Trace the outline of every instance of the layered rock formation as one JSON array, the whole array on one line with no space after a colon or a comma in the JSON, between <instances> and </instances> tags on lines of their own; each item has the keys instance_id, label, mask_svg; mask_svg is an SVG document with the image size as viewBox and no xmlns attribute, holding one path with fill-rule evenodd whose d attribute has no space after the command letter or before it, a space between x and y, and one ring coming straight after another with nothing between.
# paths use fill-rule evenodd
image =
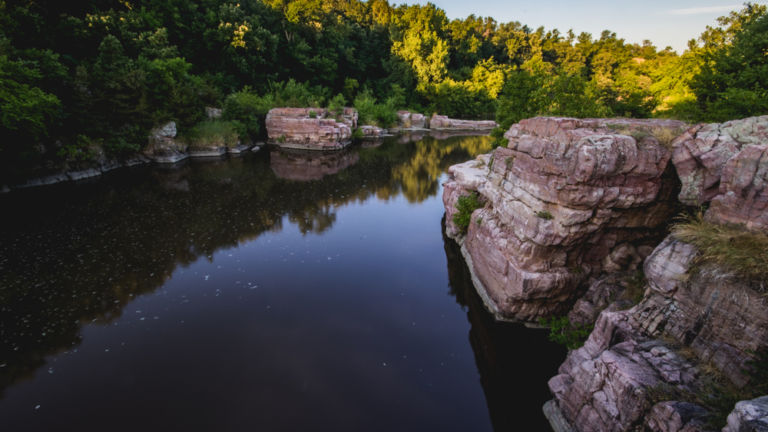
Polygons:
<instances>
[{"instance_id":1,"label":"layered rock formation","mask_svg":"<svg viewBox=\"0 0 768 432\"><path fill-rule=\"evenodd\" d=\"M319 108L274 108L266 115L266 124L270 143L275 144L281 147L314 150L337 150L345 147L351 143L352 131L357 125L357 111L346 107L338 120L329 115L327 110Z\"/></svg>"},{"instance_id":2,"label":"layered rock formation","mask_svg":"<svg viewBox=\"0 0 768 432\"><path fill-rule=\"evenodd\" d=\"M691 129L676 141L673 160L682 184L679 200L686 204L699 206L711 200L711 206L706 215L708 220L719 223L729 223L744 224L751 229L768 229L768 116L760 116L718 124L700 125Z\"/></svg>"},{"instance_id":3,"label":"layered rock formation","mask_svg":"<svg viewBox=\"0 0 768 432\"><path fill-rule=\"evenodd\" d=\"M447 215L447 233L462 241L466 256L476 275L476 284L489 309L500 319L530 320L565 312L590 276L599 274L605 269L635 268L660 240L657 231L671 216L672 206L665 198L673 193L674 181L664 174L672 153L647 131L683 129L684 123L666 120L616 120L553 118L535 118L521 121L507 132L508 148L497 148L491 155L449 168L452 179L445 184L443 198ZM457 199L476 190L487 204L474 213L466 235L462 235L452 221Z\"/></svg>"},{"instance_id":4,"label":"layered rock formation","mask_svg":"<svg viewBox=\"0 0 768 432\"><path fill-rule=\"evenodd\" d=\"M429 120L429 129L438 130L487 131L485 132L492 130L499 125L494 121L488 120L468 120L452 119L442 115L434 114Z\"/></svg>"},{"instance_id":5,"label":"layered rock formation","mask_svg":"<svg viewBox=\"0 0 768 432\"><path fill-rule=\"evenodd\" d=\"M754 288L752 282L710 263L697 263L698 249L669 235L644 262L645 294L640 303L624 311L611 304L600 314L593 332L583 347L570 352L558 375L548 382L556 399L546 407L554 425L578 431L618 430L685 431L711 430L713 416L724 404L732 403L730 394L751 395L758 384L752 360L768 347L768 297ZM714 223L739 224L749 229L764 230L765 174L767 170L765 118L751 118L718 125L697 125L674 141L674 163L684 185L679 199L698 205L712 202L705 218ZM768 404L765 396L737 403L722 431L768 431ZM646 354L648 345L666 353L654 361ZM595 308L606 307L591 297L582 300ZM582 306L570 313L572 317L586 315L581 310L593 310ZM590 291L605 291L597 282Z\"/></svg>"}]
</instances>

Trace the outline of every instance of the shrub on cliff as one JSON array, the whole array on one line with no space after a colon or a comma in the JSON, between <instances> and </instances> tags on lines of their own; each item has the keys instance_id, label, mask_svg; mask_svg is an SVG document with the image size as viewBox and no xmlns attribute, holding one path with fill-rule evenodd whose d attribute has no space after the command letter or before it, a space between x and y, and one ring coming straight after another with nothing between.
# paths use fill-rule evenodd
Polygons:
<instances>
[{"instance_id":1,"label":"shrub on cliff","mask_svg":"<svg viewBox=\"0 0 768 432\"><path fill-rule=\"evenodd\" d=\"M677 239L696 246L699 251L697 262L701 264L712 264L723 270L745 279L762 292L768 291L768 234L761 232L751 232L739 226L714 224L704 220L701 214L686 218L672 227L672 233Z\"/></svg>"},{"instance_id":2,"label":"shrub on cliff","mask_svg":"<svg viewBox=\"0 0 768 432\"><path fill-rule=\"evenodd\" d=\"M453 221L462 233L466 233L471 220L471 216L474 211L482 206L479 200L478 192L472 192L471 194L459 197L456 204L457 213L453 217Z\"/></svg>"},{"instance_id":3,"label":"shrub on cliff","mask_svg":"<svg viewBox=\"0 0 768 432\"><path fill-rule=\"evenodd\" d=\"M396 97L390 97L382 103L378 103L377 100L369 90L364 90L358 94L354 101L354 106L357 110L359 114L359 124L364 125L372 125L386 128L394 125L397 121L397 106L398 102Z\"/></svg>"}]
</instances>

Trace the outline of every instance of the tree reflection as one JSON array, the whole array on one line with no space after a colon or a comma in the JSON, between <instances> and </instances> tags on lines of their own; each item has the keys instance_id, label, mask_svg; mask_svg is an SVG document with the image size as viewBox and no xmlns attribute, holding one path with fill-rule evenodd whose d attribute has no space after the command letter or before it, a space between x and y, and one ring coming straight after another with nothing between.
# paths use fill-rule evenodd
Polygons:
<instances>
[{"instance_id":1,"label":"tree reflection","mask_svg":"<svg viewBox=\"0 0 768 432\"><path fill-rule=\"evenodd\" d=\"M272 161L285 155L253 154L241 158L202 163L193 162L173 169L145 167L113 173L103 180L77 185L72 184L11 193L0 199L0 287L0 392L16 382L31 376L46 363L46 357L77 347L82 326L89 323L108 323L121 316L125 304L164 285L178 266L186 266L202 257L210 259L218 249L233 247L269 231L281 231L284 218L297 225L302 234L327 232L336 221L336 209L346 204L371 198L390 199L402 193L411 202L419 202L437 193L439 176L448 165L468 159L491 148L489 137L462 137L439 141L431 138L403 144L392 139L375 148L360 148L338 155L334 163L316 156L291 155L286 167L301 171L301 163L322 167L299 181L282 179ZM330 166L334 171L309 180Z\"/></svg>"}]
</instances>

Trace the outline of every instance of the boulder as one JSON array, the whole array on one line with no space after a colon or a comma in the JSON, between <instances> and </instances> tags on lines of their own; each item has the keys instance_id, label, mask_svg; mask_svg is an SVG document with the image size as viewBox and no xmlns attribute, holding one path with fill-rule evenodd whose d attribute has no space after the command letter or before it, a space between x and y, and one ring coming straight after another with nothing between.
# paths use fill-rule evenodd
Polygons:
<instances>
[{"instance_id":1,"label":"boulder","mask_svg":"<svg viewBox=\"0 0 768 432\"><path fill-rule=\"evenodd\" d=\"M144 155L156 163L175 163L188 157L187 150L188 146L184 143L176 139L177 132L176 123L172 121L152 130L149 135L147 147L143 151Z\"/></svg>"},{"instance_id":2,"label":"boulder","mask_svg":"<svg viewBox=\"0 0 768 432\"><path fill-rule=\"evenodd\" d=\"M218 119L222 117L223 111L221 108L210 107L206 107L205 109L206 115L208 119L213 120Z\"/></svg>"},{"instance_id":3,"label":"boulder","mask_svg":"<svg viewBox=\"0 0 768 432\"><path fill-rule=\"evenodd\" d=\"M460 130L483 131L488 131L488 132L499 125L494 121L488 120L468 120L452 119L442 115L434 114L429 121L429 128L435 130Z\"/></svg>"},{"instance_id":4,"label":"boulder","mask_svg":"<svg viewBox=\"0 0 768 432\"><path fill-rule=\"evenodd\" d=\"M339 120L330 117L327 110L319 108L273 108L267 115L266 120L269 142L281 147L311 150L337 150L345 147L351 143L352 128L356 126L357 120L357 112L353 109L345 108L343 113L339 115Z\"/></svg>"},{"instance_id":5,"label":"boulder","mask_svg":"<svg viewBox=\"0 0 768 432\"><path fill-rule=\"evenodd\" d=\"M424 129L429 127L428 121L427 117L422 114L418 113L414 113L407 111L402 110L397 112L398 122L398 129Z\"/></svg>"},{"instance_id":6,"label":"boulder","mask_svg":"<svg viewBox=\"0 0 768 432\"><path fill-rule=\"evenodd\" d=\"M666 120L624 120L552 118L533 118L512 126L505 136L509 141L507 148L498 148L484 159L485 167L475 161L449 168L450 180L444 184L444 203L447 215L446 233L462 242L477 279L478 290L498 319L534 320L540 317L563 313L584 289L587 281L605 270L611 271L636 269L650 250L661 240L657 229L667 223L674 209L668 199L674 192L675 179L665 173L671 153L658 139L645 131L670 131L684 128L684 123ZM457 197L476 190L487 204L472 217L482 223L470 223L466 237L458 236L451 220Z\"/></svg>"},{"instance_id":7,"label":"boulder","mask_svg":"<svg viewBox=\"0 0 768 432\"><path fill-rule=\"evenodd\" d=\"M375 139L376 138L381 138L387 135L387 131L379 127L370 125L364 125L359 128L362 134L363 138Z\"/></svg>"},{"instance_id":8,"label":"boulder","mask_svg":"<svg viewBox=\"0 0 768 432\"><path fill-rule=\"evenodd\" d=\"M758 398L746 401L741 401L736 404L734 409L727 419L727 424L722 432L768 432L768 396L763 396Z\"/></svg>"}]
</instances>

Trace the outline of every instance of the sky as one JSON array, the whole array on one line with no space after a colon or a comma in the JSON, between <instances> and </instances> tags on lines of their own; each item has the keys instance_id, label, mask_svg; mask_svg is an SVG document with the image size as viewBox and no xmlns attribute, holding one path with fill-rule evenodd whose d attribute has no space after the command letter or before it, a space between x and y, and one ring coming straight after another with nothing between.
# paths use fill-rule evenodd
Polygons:
<instances>
[{"instance_id":1,"label":"sky","mask_svg":"<svg viewBox=\"0 0 768 432\"><path fill-rule=\"evenodd\" d=\"M577 33L588 32L597 38L603 30L610 30L630 43L640 43L646 39L651 40L660 49L670 46L680 54L685 50L690 39L696 39L708 25L716 26L716 18L742 8L743 2L731 0L621 0L538 0L534 1L516 0L434 0L430 2L445 10L449 19L463 18L471 14L478 16L490 16L499 22L517 21L534 29L542 25L548 30L557 29L564 33L571 28ZM427 0L405 0L401 3L412 3L426 4ZM752 3L767 4L768 0L753 0Z\"/></svg>"}]
</instances>

